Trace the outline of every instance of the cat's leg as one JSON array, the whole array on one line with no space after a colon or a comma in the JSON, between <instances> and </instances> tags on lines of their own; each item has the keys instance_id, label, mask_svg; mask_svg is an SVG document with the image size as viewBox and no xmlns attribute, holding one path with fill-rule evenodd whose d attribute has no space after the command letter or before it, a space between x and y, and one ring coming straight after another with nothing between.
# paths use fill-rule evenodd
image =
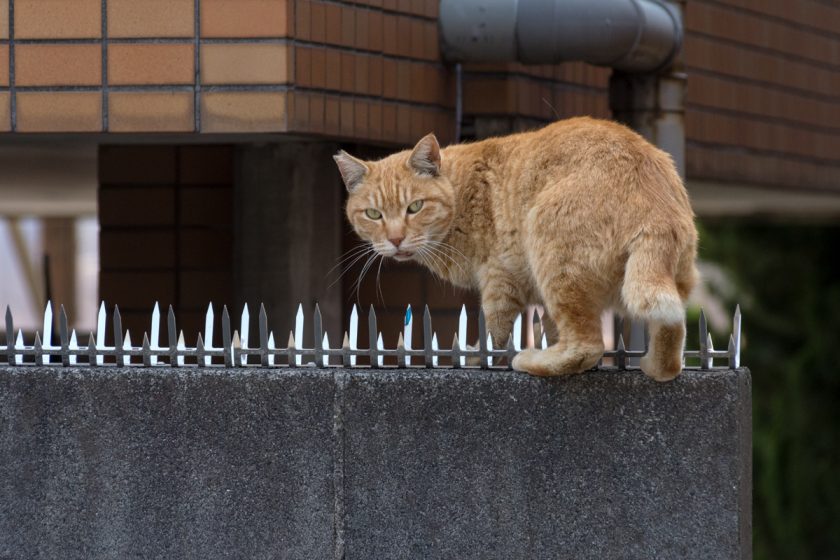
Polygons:
<instances>
[{"instance_id":1,"label":"cat's leg","mask_svg":"<svg viewBox=\"0 0 840 560\"><path fill-rule=\"evenodd\" d=\"M622 290L622 300L633 316L647 321L650 334L650 344L647 354L640 360L640 366L644 373L658 381L671 381L682 371L682 355L685 338L685 319L684 302L696 282L697 276L693 261L694 249L692 244L678 259L674 246L655 237L641 237L628 258Z\"/></svg>"},{"instance_id":2,"label":"cat's leg","mask_svg":"<svg viewBox=\"0 0 840 560\"><path fill-rule=\"evenodd\" d=\"M494 348L506 348L516 316L524 310L526 303L526 297L517 281L500 270L487 270L484 274L484 281L481 286L481 305L484 312L488 331L492 337Z\"/></svg>"},{"instance_id":3,"label":"cat's leg","mask_svg":"<svg viewBox=\"0 0 840 560\"><path fill-rule=\"evenodd\" d=\"M648 351L640 361L640 366L644 373L655 380L661 382L673 380L682 371L682 352L686 333L684 323L666 324L652 320L648 325L650 340Z\"/></svg>"},{"instance_id":4,"label":"cat's leg","mask_svg":"<svg viewBox=\"0 0 840 560\"><path fill-rule=\"evenodd\" d=\"M530 349L520 352L513 361L514 369L538 376L554 376L578 373L594 367L602 356L604 351L600 320L601 308L598 302L586 288L586 279L570 277L562 273L545 274L540 286L547 313L551 317L552 333L557 342L543 350Z\"/></svg>"}]
</instances>

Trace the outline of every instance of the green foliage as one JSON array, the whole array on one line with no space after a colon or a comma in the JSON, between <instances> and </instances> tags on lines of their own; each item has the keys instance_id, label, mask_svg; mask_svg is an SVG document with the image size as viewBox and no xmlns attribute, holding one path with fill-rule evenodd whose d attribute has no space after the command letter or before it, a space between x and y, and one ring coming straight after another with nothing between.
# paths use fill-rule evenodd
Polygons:
<instances>
[{"instance_id":1,"label":"green foliage","mask_svg":"<svg viewBox=\"0 0 840 560\"><path fill-rule=\"evenodd\" d=\"M719 264L732 275L744 306L744 346L741 363L751 369L753 377L754 475L754 557L759 560L796 559L840 559L840 226L777 225L719 222L704 225L701 232L700 259Z\"/></svg>"}]
</instances>

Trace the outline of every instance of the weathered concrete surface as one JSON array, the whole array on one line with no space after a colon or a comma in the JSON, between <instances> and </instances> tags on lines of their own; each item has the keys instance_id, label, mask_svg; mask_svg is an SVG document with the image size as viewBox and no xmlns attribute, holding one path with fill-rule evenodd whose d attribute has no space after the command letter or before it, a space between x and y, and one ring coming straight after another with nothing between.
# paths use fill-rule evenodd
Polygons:
<instances>
[{"instance_id":1,"label":"weathered concrete surface","mask_svg":"<svg viewBox=\"0 0 840 560\"><path fill-rule=\"evenodd\" d=\"M259 371L238 372L181 370L25 369L0 370L0 559L196 558L331 558L333 553L333 377L331 373Z\"/></svg>"},{"instance_id":2,"label":"weathered concrete surface","mask_svg":"<svg viewBox=\"0 0 840 560\"><path fill-rule=\"evenodd\" d=\"M347 558L572 559L751 558L751 413L749 373L742 372L686 373L671 384L657 384L639 373L591 373L555 381L507 373L404 372L354 377L344 393L346 537Z\"/></svg>"},{"instance_id":3,"label":"weathered concrete surface","mask_svg":"<svg viewBox=\"0 0 840 560\"><path fill-rule=\"evenodd\" d=\"M657 384L637 373L592 373L560 380L544 380L507 372L316 370L152 370L32 368L0 369L0 558L236 558L366 559L750 558L750 384L748 372L687 372L672 384Z\"/></svg>"}]
</instances>

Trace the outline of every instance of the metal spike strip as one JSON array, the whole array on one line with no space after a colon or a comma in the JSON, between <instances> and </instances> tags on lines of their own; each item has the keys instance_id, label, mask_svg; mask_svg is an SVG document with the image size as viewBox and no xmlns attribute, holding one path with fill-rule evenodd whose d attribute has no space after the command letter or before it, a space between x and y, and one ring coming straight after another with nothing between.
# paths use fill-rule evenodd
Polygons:
<instances>
[{"instance_id":1,"label":"metal spike strip","mask_svg":"<svg viewBox=\"0 0 840 560\"><path fill-rule=\"evenodd\" d=\"M181 366L226 367L296 367L304 365L323 367L356 367L356 358L363 355L369 359L369 367L439 367L495 369L510 369L513 359L522 346L522 316L517 319L503 347L495 348L483 312L478 314L479 338L478 348L467 347L467 312L463 307L450 348L440 348L428 306L424 307L422 346L412 344L412 308L406 308L405 324L395 348L385 348L373 306L368 313L368 348L358 348L358 311L354 308L340 348L331 348L319 306L315 308L312 331L314 336L312 348L303 347L304 314L300 305L286 348L276 348L274 333L268 330L268 317L264 306L260 306L258 325L259 347L248 347L249 309L244 305L239 331L233 331L227 307L222 310L222 347L212 346L215 319L212 306L208 306L203 332L197 333L195 347L186 347L183 332L178 330L174 310L169 306L166 323L168 346L160 347L160 314L158 304L152 312L150 330L143 333L141 346L133 346L129 331L124 331L119 309L115 306L111 317L114 346L106 346L107 313L104 303L100 305L95 333L90 332L86 346L79 346L75 330L70 330L66 310L60 306L57 324L59 345L52 345L53 314L52 304L48 302L44 312L44 330L35 333L33 345L27 346L19 329L16 337L12 309L7 307L5 318L6 336L0 354L6 354L5 362L14 366L48 365L127 366L132 367ZM687 368L740 367L741 312L738 306L733 317L733 327L725 350L715 350L705 313L701 312L699 322L699 350L684 350L684 358L696 359L698 364ZM606 369L636 369L628 364L630 359L644 356L644 351L626 349L623 334L619 334L615 350L607 350L603 356L615 358L615 365ZM478 365L467 365L467 358L478 358ZM422 359L422 366L412 362L412 358ZM259 356L259 360L248 360L249 355ZM79 363L79 355L88 361Z\"/></svg>"}]
</instances>

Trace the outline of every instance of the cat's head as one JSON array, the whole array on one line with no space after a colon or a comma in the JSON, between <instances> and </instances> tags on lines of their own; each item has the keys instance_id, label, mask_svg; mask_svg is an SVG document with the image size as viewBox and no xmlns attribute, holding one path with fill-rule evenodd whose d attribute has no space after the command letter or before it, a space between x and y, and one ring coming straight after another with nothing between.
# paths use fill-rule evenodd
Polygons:
<instances>
[{"instance_id":1,"label":"cat's head","mask_svg":"<svg viewBox=\"0 0 840 560\"><path fill-rule=\"evenodd\" d=\"M415 259L422 262L424 254L434 253L434 244L443 240L449 231L454 217L454 196L452 186L441 170L441 151L437 140L432 133L419 141L413 150L398 153L378 161L367 162L357 159L343 151L334 156L349 194L346 210L348 218L359 236L370 243L377 253L403 261Z\"/></svg>"}]
</instances>

